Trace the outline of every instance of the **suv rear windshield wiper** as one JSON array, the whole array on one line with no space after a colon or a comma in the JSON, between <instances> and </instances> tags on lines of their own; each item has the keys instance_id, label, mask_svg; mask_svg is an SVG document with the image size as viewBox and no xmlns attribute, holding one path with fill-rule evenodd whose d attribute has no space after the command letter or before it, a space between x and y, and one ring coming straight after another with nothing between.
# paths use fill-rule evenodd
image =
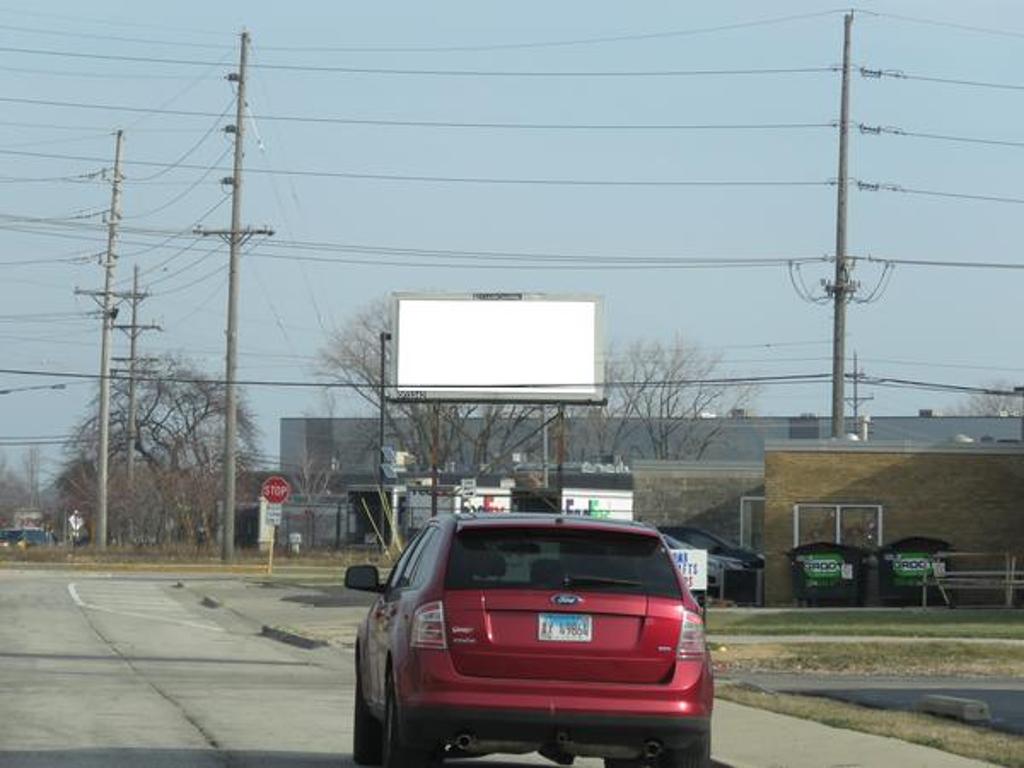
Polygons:
<instances>
[{"instance_id":1,"label":"suv rear windshield wiper","mask_svg":"<svg viewBox=\"0 0 1024 768\"><path fill-rule=\"evenodd\" d=\"M583 586L600 586L604 585L630 587L636 588L641 586L642 582L636 580L632 580L609 577L581 575L578 576L566 575L563 581L564 587Z\"/></svg>"}]
</instances>

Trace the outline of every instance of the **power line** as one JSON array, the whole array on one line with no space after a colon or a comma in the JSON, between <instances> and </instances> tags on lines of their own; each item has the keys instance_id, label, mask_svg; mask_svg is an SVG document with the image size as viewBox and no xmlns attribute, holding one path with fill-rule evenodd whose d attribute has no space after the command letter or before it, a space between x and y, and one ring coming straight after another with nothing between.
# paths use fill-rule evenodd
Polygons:
<instances>
[{"instance_id":1,"label":"power line","mask_svg":"<svg viewBox=\"0 0 1024 768\"><path fill-rule=\"evenodd\" d=\"M326 53L333 52L358 53L437 53L474 52L565 47L654 40L725 32L781 24L789 22L823 17L844 12L837 10L800 14L703 27L687 28L646 33L639 33L544 41L438 46L409 46L387 45L363 46L258 46L265 51Z\"/></svg>"},{"instance_id":2,"label":"power line","mask_svg":"<svg viewBox=\"0 0 1024 768\"><path fill-rule=\"evenodd\" d=\"M173 41L161 39L132 37L73 31L58 30L50 28L44 28L4 24L0 24L0 30L20 32L41 35L78 39L87 39L138 44L197 48L222 51L230 50L230 46L210 43L202 43L186 41Z\"/></svg>"},{"instance_id":3,"label":"power line","mask_svg":"<svg viewBox=\"0 0 1024 768\"><path fill-rule=\"evenodd\" d=\"M876 263L900 265L951 268L989 269L1000 270L1024 270L1024 264L1017 262L991 262L957 261L929 259L875 257L870 255L849 258L854 261L862 261L868 263Z\"/></svg>"},{"instance_id":4,"label":"power line","mask_svg":"<svg viewBox=\"0 0 1024 768\"><path fill-rule=\"evenodd\" d=\"M897 184L868 182L856 180L857 189L861 191L876 192L880 191L931 197L1011 204L1024 204L1024 198L996 195L930 190L906 187Z\"/></svg>"},{"instance_id":5,"label":"power line","mask_svg":"<svg viewBox=\"0 0 1024 768\"><path fill-rule=\"evenodd\" d=\"M791 261L807 262L828 260L827 256L792 255L754 256L701 255L697 256L663 256L638 254L626 255L606 255L591 253L577 253L475 249L432 248L403 246L394 246L360 243L340 243L325 241L313 241L275 240L275 246L288 250L312 251L316 252L367 253L394 255L429 256L447 257L459 259L505 259L521 261L576 261L588 264L599 262L641 261L655 263L705 262L709 261L720 262L730 261L738 263L753 262L760 263L769 259L774 263L787 263Z\"/></svg>"},{"instance_id":6,"label":"power line","mask_svg":"<svg viewBox=\"0 0 1024 768\"><path fill-rule=\"evenodd\" d=\"M146 182L155 179L178 167L201 147L214 131L221 127L221 122L232 106L232 102L229 102L206 131L201 135L197 141L193 144L177 159L164 168L149 176L142 177L137 181ZM220 161L226 155L222 154L215 163Z\"/></svg>"},{"instance_id":7,"label":"power line","mask_svg":"<svg viewBox=\"0 0 1024 768\"><path fill-rule=\"evenodd\" d=\"M978 26L908 15L856 9L858 13L870 16L926 25L995 36L1015 38L1024 38L1024 32Z\"/></svg>"},{"instance_id":8,"label":"power line","mask_svg":"<svg viewBox=\"0 0 1024 768\"><path fill-rule=\"evenodd\" d=\"M125 217L130 220L136 220L149 217L168 209L186 197L208 179L210 175L218 169L217 165L225 159L231 150L230 146L226 148L209 169L183 190L176 194L160 205L145 212ZM203 219L218 208L228 197L223 196L208 213L204 214Z\"/></svg>"},{"instance_id":9,"label":"power line","mask_svg":"<svg viewBox=\"0 0 1024 768\"><path fill-rule=\"evenodd\" d=\"M952 135L907 130L893 126L872 126L861 123L857 126L861 133L867 135L883 135L930 139L951 142L1019 148L1024 148L1024 142Z\"/></svg>"},{"instance_id":10,"label":"power line","mask_svg":"<svg viewBox=\"0 0 1024 768\"><path fill-rule=\"evenodd\" d=\"M668 131L794 130L833 128L837 124L833 121L814 121L739 123L535 123L500 121L474 121L395 119L371 117L331 117L291 115L259 114L258 119L264 121L340 125L387 127L458 128L470 129L525 130ZM214 112L197 110L145 108L128 105L106 104L14 97L0 97L0 102L66 108L135 113L139 112L181 117L214 118L219 116Z\"/></svg>"},{"instance_id":11,"label":"power line","mask_svg":"<svg viewBox=\"0 0 1024 768\"><path fill-rule=\"evenodd\" d=\"M862 77L870 79L880 79L884 78L924 82L939 84L1002 90L1019 91L1024 90L1024 85L1020 84L1002 83L986 81L908 74L902 70L890 69L871 69L861 66L860 71Z\"/></svg>"},{"instance_id":12,"label":"power line","mask_svg":"<svg viewBox=\"0 0 1024 768\"><path fill-rule=\"evenodd\" d=\"M178 31L190 34L221 37L221 33L212 31L208 28L191 28L173 27L163 24L151 24L129 21L121 19L113 20L64 14L50 13L37 11L17 10L6 8L0 8L0 14L62 20L101 26L141 29L152 29L164 31Z\"/></svg>"},{"instance_id":13,"label":"power line","mask_svg":"<svg viewBox=\"0 0 1024 768\"><path fill-rule=\"evenodd\" d=\"M781 259L707 260L649 262L642 259L634 260L625 260L615 263L600 261L592 263L565 263L553 262L529 263L508 260L492 262L479 261L468 264L464 261L449 262L384 259L377 256L364 258L346 257L324 257L311 255L279 254L260 250L251 255L255 258L276 260L344 265L363 265L381 267L444 269L520 269L527 265L530 269L572 271L624 270L735 269L776 267L787 266L792 260ZM812 261L824 261L819 257Z\"/></svg>"},{"instance_id":14,"label":"power line","mask_svg":"<svg viewBox=\"0 0 1024 768\"><path fill-rule=\"evenodd\" d=\"M831 372L757 376L739 376L696 378L679 378L652 380L612 380L604 382L605 387L646 386L666 387L705 386L737 386L823 383L831 381ZM873 386L885 386L946 392L1009 395L1014 393L1002 389L880 376L863 376L861 382ZM239 380L235 383L244 386L332 389L357 389L365 386L359 383L330 381L274 380L257 379ZM478 385L431 383L431 387L457 386L461 389L525 389L561 387L570 388L582 386L589 383L526 383L496 383ZM100 375L81 372L2 368L0 374L83 380L98 380ZM204 377L148 374L135 377L137 381L159 381L171 383L224 385L225 381ZM115 381L126 381L128 376L112 372L109 378Z\"/></svg>"},{"instance_id":15,"label":"power line","mask_svg":"<svg viewBox=\"0 0 1024 768\"><path fill-rule=\"evenodd\" d=\"M302 177L329 178L376 181L457 184L488 184L522 186L624 187L693 187L697 188L728 187L766 188L773 187L810 187L833 186L835 182L827 180L754 180L748 179L726 180L580 179L550 178L521 178L423 175L388 173L368 173L341 171L329 171L253 168L248 172L257 174ZM98 158L88 156L33 152L0 149L0 154L29 157L71 160L81 162L96 162ZM143 167L166 167L168 163L150 161L130 160L125 164ZM180 163L175 166L180 169L208 171L208 166Z\"/></svg>"},{"instance_id":16,"label":"power line","mask_svg":"<svg viewBox=\"0 0 1024 768\"><path fill-rule=\"evenodd\" d=\"M386 76L534 78L594 78L746 76L832 73L836 67L821 66L718 69L688 69L576 71L441 69L395 68L269 63L271 64L251 64L251 68L269 71L321 73ZM31 48L0 46L0 52L88 60L101 60L131 63L148 63L179 66L221 66L223 62L191 59L92 53Z\"/></svg>"},{"instance_id":17,"label":"power line","mask_svg":"<svg viewBox=\"0 0 1024 768\"><path fill-rule=\"evenodd\" d=\"M0 71L22 74L76 78L111 80L180 80L187 79L188 75L178 74L166 74L144 73L128 71L108 73L96 72L89 72L78 70L58 70L41 68L0 66Z\"/></svg>"},{"instance_id":18,"label":"power line","mask_svg":"<svg viewBox=\"0 0 1024 768\"><path fill-rule=\"evenodd\" d=\"M747 386L753 384L780 384L813 381L826 381L831 377L829 373L813 374L784 374L783 375L716 377L709 378L648 380L617 380L604 382L604 386L694 386L698 385ZM365 385L359 383L331 381L273 380L256 379L246 380L237 379L236 384L247 386L294 388L360 389ZM526 389L562 387L575 388L592 384L588 382L554 384L550 383L517 383L507 384L497 382L489 384L474 385L433 383L430 387L456 386L462 389L490 389L496 387L506 389ZM2 368L0 374L32 376L68 379L99 380L101 375L81 372ZM226 381L205 377L169 375L141 375L136 377L136 381L157 381L187 384L208 384L223 385ZM113 381L127 380L128 376L118 373L111 373L107 378Z\"/></svg>"},{"instance_id":19,"label":"power line","mask_svg":"<svg viewBox=\"0 0 1024 768\"><path fill-rule=\"evenodd\" d=\"M725 24L641 33L629 33L558 40L437 46L404 46L394 45L356 46L259 46L260 50L297 52L406 53L441 53L563 47L664 39L734 31L783 24L791 22L819 18L844 12L844 8L823 11L740 21ZM226 50L226 45L188 41L107 35L80 31L70 32L54 32L48 29L25 27L15 27L8 25L8 29L81 38L133 43ZM32 12L4 10L8 13L19 13L25 16L65 20L118 27L168 30L164 26ZM182 30L192 34L219 35L207 29Z\"/></svg>"}]
</instances>

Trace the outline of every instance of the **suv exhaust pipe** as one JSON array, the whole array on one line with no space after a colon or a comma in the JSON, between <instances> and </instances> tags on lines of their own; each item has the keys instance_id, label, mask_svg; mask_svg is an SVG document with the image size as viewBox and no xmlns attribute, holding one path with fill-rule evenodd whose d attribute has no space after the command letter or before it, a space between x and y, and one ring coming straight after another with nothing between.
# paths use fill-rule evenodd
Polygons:
<instances>
[{"instance_id":1,"label":"suv exhaust pipe","mask_svg":"<svg viewBox=\"0 0 1024 768\"><path fill-rule=\"evenodd\" d=\"M663 747L661 742L653 739L649 739L644 742L643 751L644 758L652 759L658 757L663 752Z\"/></svg>"},{"instance_id":2,"label":"suv exhaust pipe","mask_svg":"<svg viewBox=\"0 0 1024 768\"><path fill-rule=\"evenodd\" d=\"M463 751L469 751L476 741L476 738L471 734L467 732L463 732L456 736L453 743L459 749Z\"/></svg>"}]
</instances>

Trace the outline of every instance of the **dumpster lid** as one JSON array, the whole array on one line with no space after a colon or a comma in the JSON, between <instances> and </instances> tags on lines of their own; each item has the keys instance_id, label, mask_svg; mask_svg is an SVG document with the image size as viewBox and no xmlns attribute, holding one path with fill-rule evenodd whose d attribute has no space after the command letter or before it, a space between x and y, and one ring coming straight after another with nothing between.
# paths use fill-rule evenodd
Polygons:
<instances>
[{"instance_id":1,"label":"dumpster lid","mask_svg":"<svg viewBox=\"0 0 1024 768\"><path fill-rule=\"evenodd\" d=\"M850 557L857 558L862 557L867 553L864 549L847 545L824 541L820 542L813 542L801 545L790 550L788 554L792 556L803 554L826 553L842 554L845 557Z\"/></svg>"},{"instance_id":2,"label":"dumpster lid","mask_svg":"<svg viewBox=\"0 0 1024 768\"><path fill-rule=\"evenodd\" d=\"M952 545L947 541L935 538L922 536L907 537L891 542L880 549L881 552L924 551L928 552L947 551L952 549Z\"/></svg>"}]
</instances>

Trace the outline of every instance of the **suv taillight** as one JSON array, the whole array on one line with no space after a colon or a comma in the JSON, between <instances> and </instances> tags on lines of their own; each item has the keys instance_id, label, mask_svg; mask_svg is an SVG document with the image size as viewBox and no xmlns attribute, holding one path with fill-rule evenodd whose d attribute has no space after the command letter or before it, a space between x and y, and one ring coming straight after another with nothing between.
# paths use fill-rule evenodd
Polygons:
<instances>
[{"instance_id":1,"label":"suv taillight","mask_svg":"<svg viewBox=\"0 0 1024 768\"><path fill-rule=\"evenodd\" d=\"M677 658L689 660L702 659L706 652L705 634L702 618L697 614L684 609L682 625L677 650Z\"/></svg>"},{"instance_id":2,"label":"suv taillight","mask_svg":"<svg viewBox=\"0 0 1024 768\"><path fill-rule=\"evenodd\" d=\"M412 647L445 650L447 647L446 632L443 603L439 600L421 605L414 613L412 627L411 643Z\"/></svg>"}]
</instances>

